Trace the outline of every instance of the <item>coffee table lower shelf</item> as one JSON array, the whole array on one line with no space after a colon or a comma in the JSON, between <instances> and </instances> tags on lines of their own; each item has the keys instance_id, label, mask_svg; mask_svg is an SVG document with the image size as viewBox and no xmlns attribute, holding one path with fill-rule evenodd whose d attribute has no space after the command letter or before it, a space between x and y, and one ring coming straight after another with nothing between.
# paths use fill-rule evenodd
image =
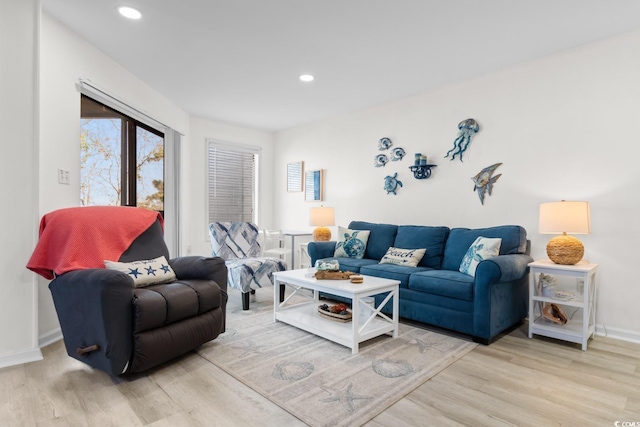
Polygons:
<instances>
[{"instance_id":1,"label":"coffee table lower shelf","mask_svg":"<svg viewBox=\"0 0 640 427\"><path fill-rule=\"evenodd\" d=\"M316 305L312 302L309 303L283 309L275 313L275 319L350 348L355 349L354 355L357 351L357 346L354 346L354 326L360 330L359 319L354 316L351 322L338 322L322 317L317 311ZM393 334L395 328L394 324L388 322L374 317L365 327L362 331L357 331L355 338L357 344L384 334Z\"/></svg>"}]
</instances>

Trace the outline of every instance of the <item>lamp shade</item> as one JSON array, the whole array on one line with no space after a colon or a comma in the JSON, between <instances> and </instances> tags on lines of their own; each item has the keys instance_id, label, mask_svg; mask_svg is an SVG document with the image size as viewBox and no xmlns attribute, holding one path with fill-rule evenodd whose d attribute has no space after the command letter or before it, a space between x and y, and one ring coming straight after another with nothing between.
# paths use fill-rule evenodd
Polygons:
<instances>
[{"instance_id":1,"label":"lamp shade","mask_svg":"<svg viewBox=\"0 0 640 427\"><path fill-rule=\"evenodd\" d=\"M544 234L590 234L591 230L590 225L590 211L588 202L578 201L560 201L558 202L541 203L539 213L539 233Z\"/></svg>"},{"instance_id":2,"label":"lamp shade","mask_svg":"<svg viewBox=\"0 0 640 427\"><path fill-rule=\"evenodd\" d=\"M328 207L316 207L314 208L310 208L309 221L309 225L318 227L313 231L314 240L319 241L329 241L331 237L331 231L326 227L335 225L335 213L334 208Z\"/></svg>"},{"instance_id":3,"label":"lamp shade","mask_svg":"<svg viewBox=\"0 0 640 427\"><path fill-rule=\"evenodd\" d=\"M309 224L311 226L335 226L335 213L334 208L330 207L314 207L310 209Z\"/></svg>"},{"instance_id":4,"label":"lamp shade","mask_svg":"<svg viewBox=\"0 0 640 427\"><path fill-rule=\"evenodd\" d=\"M584 254L584 247L580 240L572 236L568 236L567 233L576 234L588 234L591 232L590 225L590 211L588 202L560 201L560 202L541 203L539 213L539 232L542 234L562 234L551 239L548 243L546 248L547 254L552 261L558 264L567 265L572 265L578 263L582 258Z\"/></svg>"}]
</instances>

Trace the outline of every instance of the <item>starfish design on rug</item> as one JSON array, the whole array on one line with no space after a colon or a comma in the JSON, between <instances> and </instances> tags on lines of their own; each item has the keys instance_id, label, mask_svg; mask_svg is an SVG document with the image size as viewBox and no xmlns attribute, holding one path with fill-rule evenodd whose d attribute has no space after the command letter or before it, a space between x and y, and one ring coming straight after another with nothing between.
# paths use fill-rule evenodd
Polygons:
<instances>
[{"instance_id":1,"label":"starfish design on rug","mask_svg":"<svg viewBox=\"0 0 640 427\"><path fill-rule=\"evenodd\" d=\"M415 338L416 343L418 346L418 350L420 353L424 353L427 351L432 349L441 352L443 351L438 348L442 343L436 343L424 340L417 338Z\"/></svg>"},{"instance_id":2,"label":"starfish design on rug","mask_svg":"<svg viewBox=\"0 0 640 427\"><path fill-rule=\"evenodd\" d=\"M368 400L374 398L371 396L357 395L352 392L353 385L350 381L346 386L339 390L333 390L323 386L321 386L322 389L331 394L331 396L320 400L322 402L339 402L349 413L353 413L355 411L354 400Z\"/></svg>"}]
</instances>

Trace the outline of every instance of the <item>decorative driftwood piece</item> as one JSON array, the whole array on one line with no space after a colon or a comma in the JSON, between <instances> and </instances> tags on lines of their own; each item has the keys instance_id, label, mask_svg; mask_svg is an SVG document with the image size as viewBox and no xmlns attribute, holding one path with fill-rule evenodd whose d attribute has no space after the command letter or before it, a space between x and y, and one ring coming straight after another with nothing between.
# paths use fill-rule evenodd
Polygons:
<instances>
[{"instance_id":1,"label":"decorative driftwood piece","mask_svg":"<svg viewBox=\"0 0 640 427\"><path fill-rule=\"evenodd\" d=\"M350 276L356 274L348 271L336 271L320 270L315 273L315 278L321 280L349 280Z\"/></svg>"}]
</instances>

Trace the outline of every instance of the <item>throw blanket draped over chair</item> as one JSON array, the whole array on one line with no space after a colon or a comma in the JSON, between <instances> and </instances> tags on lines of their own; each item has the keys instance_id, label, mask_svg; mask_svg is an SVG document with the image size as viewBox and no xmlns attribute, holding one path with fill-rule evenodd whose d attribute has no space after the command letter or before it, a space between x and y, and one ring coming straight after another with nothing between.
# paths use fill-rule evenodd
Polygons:
<instances>
[{"instance_id":1,"label":"throw blanket draped over chair","mask_svg":"<svg viewBox=\"0 0 640 427\"><path fill-rule=\"evenodd\" d=\"M277 258L267 257L261 257L262 250L259 238L259 230L255 224L248 222L214 222L209 225L209 229L212 251L212 256L217 256L224 259L228 269L228 286L242 291L243 297L243 310L249 310L249 294L255 292L252 286L261 288L273 284L273 272L286 270L287 266L285 262Z\"/></svg>"},{"instance_id":2,"label":"throw blanket draped over chair","mask_svg":"<svg viewBox=\"0 0 640 427\"><path fill-rule=\"evenodd\" d=\"M163 217L157 212L133 207L99 206L64 208L45 214L41 219L39 233L39 241L27 265L29 269L49 280L70 271L94 268L104 268L104 260L118 260L136 238L157 221L163 226Z\"/></svg>"}]
</instances>

